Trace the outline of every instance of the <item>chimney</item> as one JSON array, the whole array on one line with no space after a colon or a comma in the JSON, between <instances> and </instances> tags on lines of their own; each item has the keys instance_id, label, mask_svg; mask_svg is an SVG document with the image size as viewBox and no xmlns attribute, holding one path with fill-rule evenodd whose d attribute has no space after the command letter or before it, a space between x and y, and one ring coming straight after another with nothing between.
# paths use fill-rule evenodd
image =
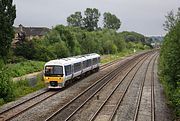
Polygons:
<instances>
[{"instance_id":1,"label":"chimney","mask_svg":"<svg viewBox=\"0 0 180 121\"><path fill-rule=\"evenodd\" d=\"M20 23L19 27L21 32L23 32L23 27Z\"/></svg>"}]
</instances>

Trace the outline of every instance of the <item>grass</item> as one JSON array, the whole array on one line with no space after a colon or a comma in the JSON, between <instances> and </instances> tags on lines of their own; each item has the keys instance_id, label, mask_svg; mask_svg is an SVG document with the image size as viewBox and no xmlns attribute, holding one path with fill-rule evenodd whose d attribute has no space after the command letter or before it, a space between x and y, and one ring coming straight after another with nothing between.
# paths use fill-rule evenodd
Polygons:
<instances>
[{"instance_id":1,"label":"grass","mask_svg":"<svg viewBox=\"0 0 180 121\"><path fill-rule=\"evenodd\" d=\"M28 94L36 91L45 87L45 83L43 82L41 77L38 77L37 79L37 83L33 86L30 85L28 81L29 80L23 80L15 82L14 83L14 88L15 98L17 99L24 96Z\"/></svg>"},{"instance_id":2,"label":"grass","mask_svg":"<svg viewBox=\"0 0 180 121\"><path fill-rule=\"evenodd\" d=\"M19 99L19 98L24 96L28 94L36 91L45 87L45 83L42 81L42 77L38 76L36 85L32 86L30 84L28 80L22 80L15 82L13 82L13 86L15 98L15 100ZM11 76L16 77L16 76L20 76L37 71L43 70L42 69L45 62L33 61L26 61L24 62L23 62L15 64L9 64L8 66L11 70ZM124 51L116 54L102 55L101 58L101 62L102 64L105 63L115 60L116 60L129 55L134 53L133 50L126 50ZM8 102L4 102L4 100L0 98L0 106Z\"/></svg>"},{"instance_id":3,"label":"grass","mask_svg":"<svg viewBox=\"0 0 180 121\"><path fill-rule=\"evenodd\" d=\"M125 50L119 53L114 54L102 55L101 58L101 64L107 63L112 61L115 60L119 59L134 53L134 50ZM143 50L137 50L137 52L141 51Z\"/></svg>"},{"instance_id":4,"label":"grass","mask_svg":"<svg viewBox=\"0 0 180 121\"><path fill-rule=\"evenodd\" d=\"M20 99L19 98L24 96L28 94L39 90L45 87L45 84L43 80L42 81L42 77L38 76L37 77L37 83L33 86L31 86L28 80L22 80L11 83L13 84L13 91L15 98L14 96L14 100ZM1 97L0 100L0 106L6 103L8 102L4 101Z\"/></svg>"},{"instance_id":5,"label":"grass","mask_svg":"<svg viewBox=\"0 0 180 121\"><path fill-rule=\"evenodd\" d=\"M10 73L12 77L17 77L21 76L34 72L40 71L42 70L45 63L46 62L37 61L33 61L29 60L27 61L22 62L15 64L8 64L8 68L12 71Z\"/></svg>"}]
</instances>

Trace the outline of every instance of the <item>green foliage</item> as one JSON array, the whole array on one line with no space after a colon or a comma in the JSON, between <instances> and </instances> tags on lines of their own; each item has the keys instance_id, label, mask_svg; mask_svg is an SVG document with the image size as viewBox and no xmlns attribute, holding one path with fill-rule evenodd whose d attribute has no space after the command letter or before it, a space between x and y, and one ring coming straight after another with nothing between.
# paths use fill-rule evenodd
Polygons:
<instances>
[{"instance_id":1,"label":"green foliage","mask_svg":"<svg viewBox=\"0 0 180 121\"><path fill-rule=\"evenodd\" d=\"M166 17L165 15L166 19L166 20L164 24L163 23L164 29L164 30L168 31L172 31L170 30L173 29L177 24L180 20L180 9L179 7L176 16L173 11L170 11Z\"/></svg>"},{"instance_id":2,"label":"green foliage","mask_svg":"<svg viewBox=\"0 0 180 121\"><path fill-rule=\"evenodd\" d=\"M125 31L121 33L121 37L123 38L128 42L141 42L145 44L145 39L144 35L134 32L129 32Z\"/></svg>"},{"instance_id":3,"label":"green foliage","mask_svg":"<svg viewBox=\"0 0 180 121\"><path fill-rule=\"evenodd\" d=\"M7 65L10 70L9 72L12 78L13 77L18 77L29 73L36 72L43 70L43 66L45 63L46 62L34 61L26 61L24 62L17 63L15 64L9 64Z\"/></svg>"},{"instance_id":4,"label":"green foliage","mask_svg":"<svg viewBox=\"0 0 180 121\"><path fill-rule=\"evenodd\" d=\"M117 30L120 28L121 24L120 20L114 15L108 12L106 12L103 14L104 18L104 28L112 29Z\"/></svg>"},{"instance_id":5,"label":"green foliage","mask_svg":"<svg viewBox=\"0 0 180 121\"><path fill-rule=\"evenodd\" d=\"M16 19L16 14L15 5L12 5L12 0L0 0L0 58L1 58L6 62L7 57L9 50L11 46L12 38L14 37L14 33L13 26L15 17Z\"/></svg>"},{"instance_id":6,"label":"green foliage","mask_svg":"<svg viewBox=\"0 0 180 121\"><path fill-rule=\"evenodd\" d=\"M75 13L70 15L67 19L68 26L78 27L82 27L82 17L81 12L75 12Z\"/></svg>"},{"instance_id":7,"label":"green foliage","mask_svg":"<svg viewBox=\"0 0 180 121\"><path fill-rule=\"evenodd\" d=\"M126 49L120 52L115 54L111 54L101 55L101 62L102 64L106 63L119 59L124 58L124 57L129 55L133 53L134 53L133 50Z\"/></svg>"},{"instance_id":8,"label":"green foliage","mask_svg":"<svg viewBox=\"0 0 180 121\"><path fill-rule=\"evenodd\" d=\"M94 52L102 54L114 54L122 51L126 49L126 48L131 49L140 49L144 51L145 47L141 42L141 38L142 40L144 36L137 33L132 32L126 32L118 33L114 30L105 29L97 31L89 31L76 27L69 27L71 26L66 27L62 25L58 25L49 32L43 39L39 39L39 40L35 39L30 41L26 41L20 44L15 48L14 52L17 56L21 56L27 59L43 61L46 61L58 58L62 58L81 54L92 53ZM131 35L134 39L135 37L135 42L126 42L126 37L124 33L132 34Z\"/></svg>"},{"instance_id":9,"label":"green foliage","mask_svg":"<svg viewBox=\"0 0 180 121\"><path fill-rule=\"evenodd\" d=\"M5 98L4 97L3 99L1 94L0 100L0 105L2 105L6 103L15 99L17 99L24 96L28 94L36 91L45 87L45 85L44 81L43 81L41 76L37 76L37 81L35 85L33 86L31 86L28 80L22 80L15 82L11 82L11 85L9 86L13 87L13 93L8 93L7 97L6 95ZM0 89L1 92L2 92L3 89L5 90L4 88L1 88ZM7 88L6 86L6 91L7 91L7 89L11 88L9 87ZM0 82L0 86L1 87L2 84ZM3 94L5 93L1 93L2 94Z\"/></svg>"},{"instance_id":10,"label":"green foliage","mask_svg":"<svg viewBox=\"0 0 180 121\"><path fill-rule=\"evenodd\" d=\"M88 30L88 31L101 30L101 27L98 27L98 22L101 14L98 9L94 8L86 8L86 10L84 12L84 17L80 14L82 13L78 11L73 14L71 14L68 18L67 16L67 20L68 26L77 27L78 27ZM119 29L121 25L121 21L116 17L116 15L109 13L111 12L106 12L102 15L104 16L103 21L104 21L103 25L104 23L104 27L105 29L109 29L118 30Z\"/></svg>"},{"instance_id":11,"label":"green foliage","mask_svg":"<svg viewBox=\"0 0 180 121\"><path fill-rule=\"evenodd\" d=\"M53 47L52 45L52 51L54 47L54 52L57 56L57 58L61 58L68 57L70 54L69 50L66 45L64 41L60 41L59 43L55 43Z\"/></svg>"},{"instance_id":12,"label":"green foliage","mask_svg":"<svg viewBox=\"0 0 180 121\"><path fill-rule=\"evenodd\" d=\"M9 70L5 65L4 65L2 60L0 60L0 103L6 102L10 101L14 99L14 95L12 82L10 77Z\"/></svg>"},{"instance_id":13,"label":"green foliage","mask_svg":"<svg viewBox=\"0 0 180 121\"><path fill-rule=\"evenodd\" d=\"M98 27L98 23L100 15L100 11L99 13L98 9L94 8L93 9L91 8L87 8L84 13L85 17L83 19L83 24L84 26L88 31L92 31L97 29Z\"/></svg>"},{"instance_id":14,"label":"green foliage","mask_svg":"<svg viewBox=\"0 0 180 121\"><path fill-rule=\"evenodd\" d=\"M180 116L180 47L179 49L180 41L180 20L169 32L166 36L165 36L163 45L161 49L160 58L160 77L163 84L165 88L165 91L169 98L176 111L177 116Z\"/></svg>"},{"instance_id":15,"label":"green foliage","mask_svg":"<svg viewBox=\"0 0 180 121\"><path fill-rule=\"evenodd\" d=\"M36 60L43 61L47 61L53 58L56 58L56 55L54 54L52 49L50 49L50 45L48 49L46 46L44 46L42 41L41 40L37 40L35 39L31 41L26 41L21 44L17 45L17 46L14 50L15 55L17 56L21 56L29 60Z\"/></svg>"},{"instance_id":16,"label":"green foliage","mask_svg":"<svg viewBox=\"0 0 180 121\"><path fill-rule=\"evenodd\" d=\"M16 82L15 81L13 85L14 87L14 91L16 99L26 95L28 94L36 91L43 88L44 86L45 88L45 85L43 81L42 82L41 78L38 77L36 85L32 87L30 86L28 80L21 80Z\"/></svg>"}]
</instances>

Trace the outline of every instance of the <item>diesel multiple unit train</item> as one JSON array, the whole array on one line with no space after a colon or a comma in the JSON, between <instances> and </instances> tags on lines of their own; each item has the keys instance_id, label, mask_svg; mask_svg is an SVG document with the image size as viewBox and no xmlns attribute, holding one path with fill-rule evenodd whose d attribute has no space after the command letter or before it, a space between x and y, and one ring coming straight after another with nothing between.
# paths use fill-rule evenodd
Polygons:
<instances>
[{"instance_id":1,"label":"diesel multiple unit train","mask_svg":"<svg viewBox=\"0 0 180 121\"><path fill-rule=\"evenodd\" d=\"M97 71L99 70L100 60L100 55L99 55L95 53L91 53L93 54L89 54L77 56L65 58L60 59L52 60L48 62L44 65L44 72L43 70L44 76L44 80L45 82L48 86L48 88L60 88L64 87L69 83L73 81L75 79L87 74L88 73L93 71Z\"/></svg>"}]
</instances>

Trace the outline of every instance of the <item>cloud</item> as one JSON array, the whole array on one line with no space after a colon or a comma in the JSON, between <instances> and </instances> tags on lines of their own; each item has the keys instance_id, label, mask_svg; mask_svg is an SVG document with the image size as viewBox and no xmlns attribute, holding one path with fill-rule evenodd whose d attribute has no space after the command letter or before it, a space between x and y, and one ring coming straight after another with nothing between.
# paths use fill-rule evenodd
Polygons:
<instances>
[{"instance_id":1,"label":"cloud","mask_svg":"<svg viewBox=\"0 0 180 121\"><path fill-rule=\"evenodd\" d=\"M165 17L164 17L167 13L169 11L173 9L176 10L179 6L177 5L180 5L180 1L178 0L132 0L77 0L24 0L14 0L14 4L16 4L17 12L17 17L15 21L15 25L18 26L16 25L22 24L26 26L46 26L50 27L54 26L58 24L65 24L66 26L66 19L68 16L76 11L80 11L83 13L85 9L89 7L92 8L98 8L102 15L105 12L110 12L116 15L122 21L122 25L120 29L120 31L126 30L139 32L146 35L164 35L164 33L162 25L165 21Z\"/></svg>"}]
</instances>

